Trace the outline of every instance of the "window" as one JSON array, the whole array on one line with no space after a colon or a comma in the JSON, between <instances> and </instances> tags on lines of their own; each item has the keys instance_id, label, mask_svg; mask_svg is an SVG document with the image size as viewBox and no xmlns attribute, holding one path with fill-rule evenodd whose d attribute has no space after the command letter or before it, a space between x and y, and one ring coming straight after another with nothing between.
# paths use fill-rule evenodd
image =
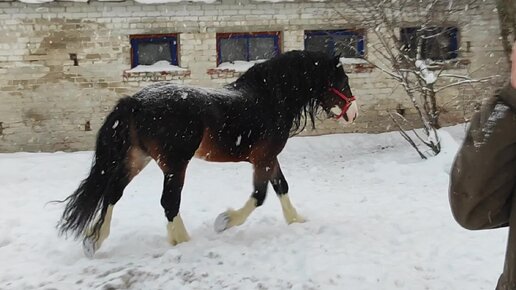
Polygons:
<instances>
[{"instance_id":1,"label":"window","mask_svg":"<svg viewBox=\"0 0 516 290\"><path fill-rule=\"evenodd\" d=\"M277 55L280 53L280 41L279 32L263 32L259 33L221 33L217 34L217 65L225 62L244 61L252 61L268 59Z\"/></svg>"},{"instance_id":2,"label":"window","mask_svg":"<svg viewBox=\"0 0 516 290\"><path fill-rule=\"evenodd\" d=\"M178 41L177 34L161 34L157 35L130 35L131 49L131 67L133 68L139 65L152 65L160 61L167 61L172 65L178 65Z\"/></svg>"},{"instance_id":3,"label":"window","mask_svg":"<svg viewBox=\"0 0 516 290\"><path fill-rule=\"evenodd\" d=\"M458 29L455 27L430 27L423 29L416 27L409 27L400 29L400 38L403 45L402 49L408 52L408 55L412 58L416 58L419 43L421 46L421 58L437 61L450 60L458 57Z\"/></svg>"},{"instance_id":4,"label":"window","mask_svg":"<svg viewBox=\"0 0 516 290\"><path fill-rule=\"evenodd\" d=\"M351 30L318 30L316 31L305 31L305 49L309 51L322 51L332 56L340 54L342 57L349 58L363 58L365 53L364 38L364 33L359 31Z\"/></svg>"}]
</instances>

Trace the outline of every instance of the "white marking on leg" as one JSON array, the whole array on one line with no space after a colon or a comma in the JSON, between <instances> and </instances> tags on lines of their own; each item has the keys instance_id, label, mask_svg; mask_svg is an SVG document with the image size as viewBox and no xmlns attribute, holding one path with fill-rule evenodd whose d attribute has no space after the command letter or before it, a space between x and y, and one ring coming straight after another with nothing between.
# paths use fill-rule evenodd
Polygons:
<instances>
[{"instance_id":1,"label":"white marking on leg","mask_svg":"<svg viewBox=\"0 0 516 290\"><path fill-rule=\"evenodd\" d=\"M279 197L283 212L283 214L287 223L287 224L296 223L301 223L305 222L305 219L299 215L289 199L288 194L283 194L279 196Z\"/></svg>"},{"instance_id":2,"label":"white marking on leg","mask_svg":"<svg viewBox=\"0 0 516 290\"><path fill-rule=\"evenodd\" d=\"M83 243L83 250L86 256L91 258L94 254L101 246L104 240L109 236L110 232L110 227L112 218L112 214L114 205L109 205L105 214L104 219L98 234L98 238L96 241L91 238L86 238ZM92 228L90 228L86 235L89 236L92 234Z\"/></svg>"},{"instance_id":3,"label":"white marking on leg","mask_svg":"<svg viewBox=\"0 0 516 290\"><path fill-rule=\"evenodd\" d=\"M238 210L229 209L218 216L215 222L214 227L216 232L221 232L229 228L243 224L247 219L252 212L257 208L256 204L257 200L251 197L246 203L243 207Z\"/></svg>"},{"instance_id":4,"label":"white marking on leg","mask_svg":"<svg viewBox=\"0 0 516 290\"><path fill-rule=\"evenodd\" d=\"M173 245L177 245L177 244L189 241L190 239L183 222L181 216L178 214L172 221L167 224L167 228L168 238L169 243Z\"/></svg>"},{"instance_id":5,"label":"white marking on leg","mask_svg":"<svg viewBox=\"0 0 516 290\"><path fill-rule=\"evenodd\" d=\"M256 202L257 202L255 198L250 198L246 203L241 209L235 211L233 210L229 210L228 213L230 219L229 220L229 225L232 226L237 226L242 224L246 221L249 216L256 208Z\"/></svg>"},{"instance_id":6,"label":"white marking on leg","mask_svg":"<svg viewBox=\"0 0 516 290\"><path fill-rule=\"evenodd\" d=\"M95 242L90 238L85 238L83 241L83 251L86 257L91 258L93 258L95 253Z\"/></svg>"},{"instance_id":7,"label":"white marking on leg","mask_svg":"<svg viewBox=\"0 0 516 290\"><path fill-rule=\"evenodd\" d=\"M104 220L99 232L99 238L97 242L98 246L97 245L97 249L101 247L102 242L109 236L110 232L110 228L112 217L112 216L114 205L109 205L107 209L106 214L104 218Z\"/></svg>"}]
</instances>

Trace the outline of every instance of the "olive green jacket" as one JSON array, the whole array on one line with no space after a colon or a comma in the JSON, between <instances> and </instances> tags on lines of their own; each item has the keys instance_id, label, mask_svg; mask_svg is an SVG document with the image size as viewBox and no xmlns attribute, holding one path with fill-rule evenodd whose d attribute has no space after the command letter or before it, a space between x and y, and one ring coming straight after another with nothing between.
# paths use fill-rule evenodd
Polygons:
<instances>
[{"instance_id":1,"label":"olive green jacket","mask_svg":"<svg viewBox=\"0 0 516 290\"><path fill-rule=\"evenodd\" d=\"M488 229L509 226L509 236L504 271L499 280L496 290L516 290L516 198L513 199L516 182L516 90L509 85L484 103L480 111L473 116L463 145L457 155L452 169L449 196L453 214L458 223L464 227L471 230Z\"/></svg>"}]
</instances>

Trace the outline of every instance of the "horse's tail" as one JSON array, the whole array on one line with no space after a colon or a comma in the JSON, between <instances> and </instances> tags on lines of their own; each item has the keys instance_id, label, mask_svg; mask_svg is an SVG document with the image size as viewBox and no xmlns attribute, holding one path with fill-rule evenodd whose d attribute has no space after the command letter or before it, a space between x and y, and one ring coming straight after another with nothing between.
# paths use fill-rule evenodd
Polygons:
<instances>
[{"instance_id":1,"label":"horse's tail","mask_svg":"<svg viewBox=\"0 0 516 290\"><path fill-rule=\"evenodd\" d=\"M103 221L110 202L119 193L113 192L113 187L123 179L128 177L128 171L126 167L126 156L131 145L130 130L133 114L138 106L135 99L127 97L120 100L112 112L108 115L97 136L95 156L88 177L81 182L77 190L62 202L67 202L66 206L58 225L59 235L70 234L76 239L82 234L96 239Z\"/></svg>"}]
</instances>

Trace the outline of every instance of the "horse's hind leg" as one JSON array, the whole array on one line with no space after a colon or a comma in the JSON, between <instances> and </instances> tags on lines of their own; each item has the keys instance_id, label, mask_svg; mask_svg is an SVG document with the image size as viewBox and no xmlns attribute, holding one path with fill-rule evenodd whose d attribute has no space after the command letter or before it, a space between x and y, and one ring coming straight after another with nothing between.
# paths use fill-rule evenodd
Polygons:
<instances>
[{"instance_id":1,"label":"horse's hind leg","mask_svg":"<svg viewBox=\"0 0 516 290\"><path fill-rule=\"evenodd\" d=\"M97 250L101 247L102 243L106 240L110 233L110 227L114 205L119 201L125 188L129 183L148 163L150 159L142 150L137 147L131 147L128 152L125 162L125 166L120 166L114 176L118 176L112 180L111 191L112 194L109 195L109 200L104 201L105 210L102 210L99 219L102 219L102 223L96 234L94 233L96 229L92 228L88 229L86 233L87 238L83 240L83 249L86 256L92 257ZM96 239L92 238L96 235Z\"/></svg>"},{"instance_id":2,"label":"horse's hind leg","mask_svg":"<svg viewBox=\"0 0 516 290\"><path fill-rule=\"evenodd\" d=\"M243 224L255 209L263 204L266 196L268 183L271 175L270 167L270 163L264 163L260 164L255 164L253 176L254 190L251 196L242 208L236 210L230 209L220 214L215 221L214 228L216 232L221 232L229 228Z\"/></svg>"},{"instance_id":3,"label":"horse's hind leg","mask_svg":"<svg viewBox=\"0 0 516 290\"><path fill-rule=\"evenodd\" d=\"M270 181L281 203L283 214L287 223L289 224L297 222L300 223L305 222L305 219L299 215L289 199L288 192L289 189L288 184L281 170L279 163L276 159L272 168L272 173Z\"/></svg>"}]
</instances>

